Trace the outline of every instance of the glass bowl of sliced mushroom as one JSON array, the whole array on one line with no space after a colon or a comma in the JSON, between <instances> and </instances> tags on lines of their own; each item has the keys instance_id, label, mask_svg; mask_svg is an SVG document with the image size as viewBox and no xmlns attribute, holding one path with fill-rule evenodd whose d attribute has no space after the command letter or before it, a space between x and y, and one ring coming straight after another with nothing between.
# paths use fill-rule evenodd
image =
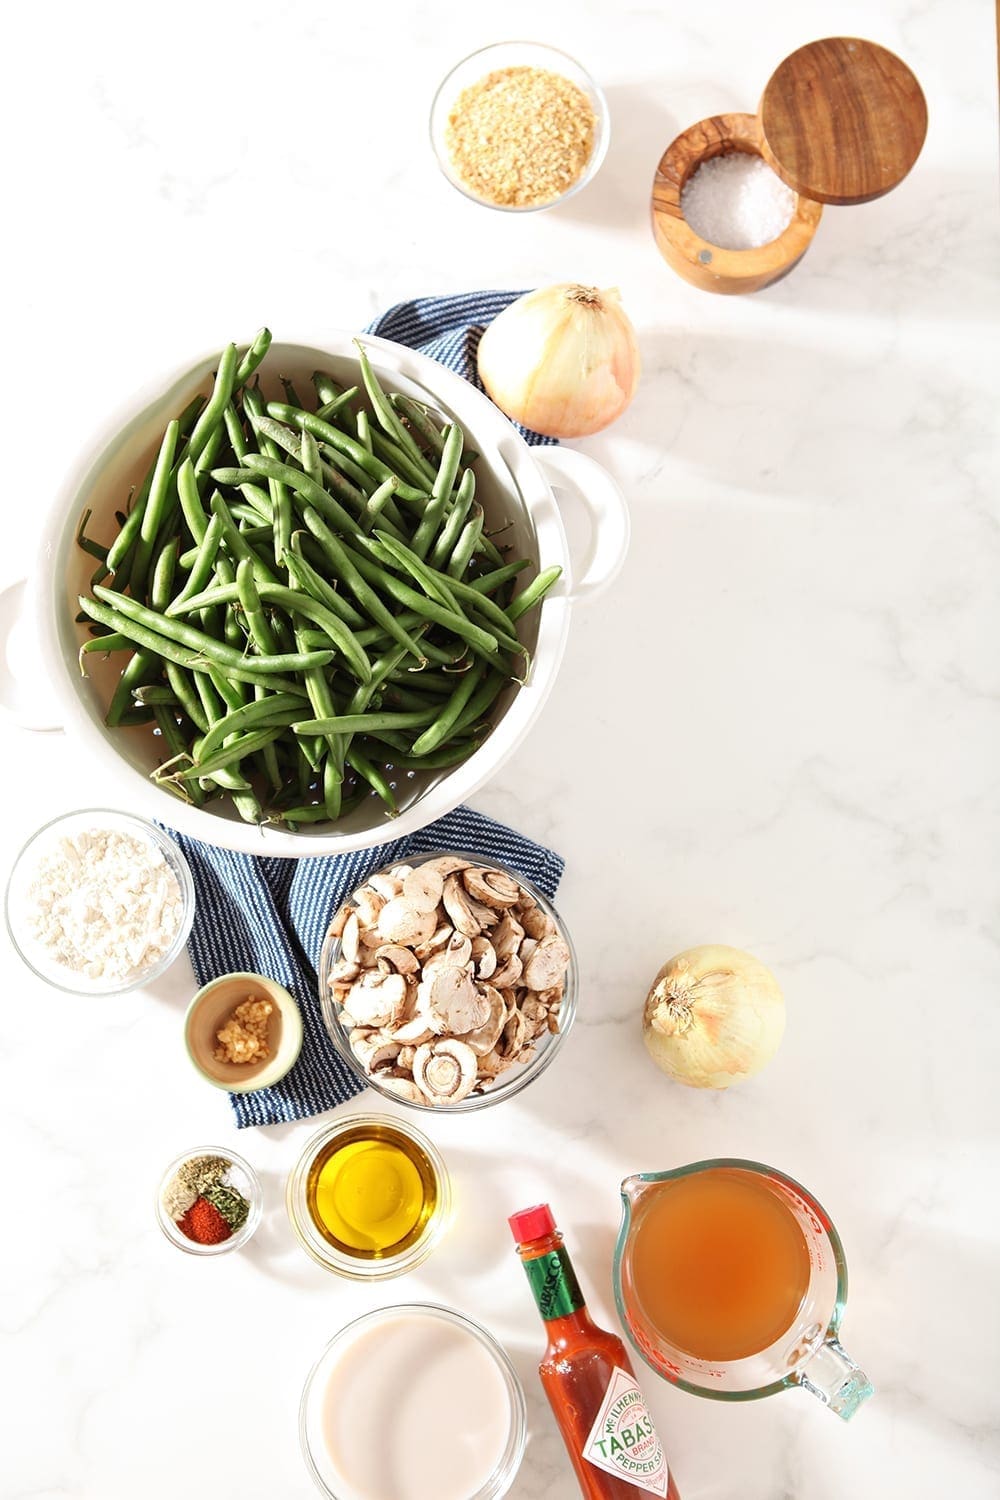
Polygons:
<instances>
[{"instance_id":1,"label":"glass bowl of sliced mushroom","mask_svg":"<svg viewBox=\"0 0 1000 1500\"><path fill-rule=\"evenodd\" d=\"M457 852L433 852L387 866L369 877L335 913L322 950L319 975L321 1008L328 1033L343 1058L375 1091L419 1109L457 1112L486 1107L521 1091L551 1063L576 1014L577 969L572 943L552 904L531 882L495 861Z\"/></svg>"}]
</instances>

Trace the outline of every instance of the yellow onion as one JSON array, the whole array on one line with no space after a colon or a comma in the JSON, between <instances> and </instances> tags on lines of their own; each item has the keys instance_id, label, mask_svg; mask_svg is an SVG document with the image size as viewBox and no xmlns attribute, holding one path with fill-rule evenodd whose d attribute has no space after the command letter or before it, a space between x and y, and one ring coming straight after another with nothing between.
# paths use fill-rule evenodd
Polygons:
<instances>
[{"instance_id":1,"label":"yellow onion","mask_svg":"<svg viewBox=\"0 0 1000 1500\"><path fill-rule=\"evenodd\" d=\"M723 945L706 945L682 952L660 968L645 1004L642 1027L645 1044L655 1064L675 1080L696 1087L722 1089L759 1071L775 1053L783 1035L785 1020L784 998L775 978L761 962L743 951Z\"/></svg>"},{"instance_id":2,"label":"yellow onion","mask_svg":"<svg viewBox=\"0 0 1000 1500\"><path fill-rule=\"evenodd\" d=\"M478 372L488 395L505 414L522 425L549 437L574 438L598 432L619 417L632 400L639 379L640 360L635 331L621 306L618 292L565 283L530 292L509 305L486 330L479 345Z\"/></svg>"}]
</instances>

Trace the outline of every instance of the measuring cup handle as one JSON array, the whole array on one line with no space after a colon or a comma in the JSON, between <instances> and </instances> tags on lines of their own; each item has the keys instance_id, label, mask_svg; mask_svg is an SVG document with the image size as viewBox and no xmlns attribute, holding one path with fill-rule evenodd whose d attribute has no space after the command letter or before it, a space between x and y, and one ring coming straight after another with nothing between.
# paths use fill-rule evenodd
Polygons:
<instances>
[{"instance_id":1,"label":"measuring cup handle","mask_svg":"<svg viewBox=\"0 0 1000 1500\"><path fill-rule=\"evenodd\" d=\"M804 1369L794 1377L794 1381L817 1398L845 1421L850 1420L860 1406L874 1394L874 1386L861 1368L847 1353L835 1337L829 1335L808 1361Z\"/></svg>"}]
</instances>

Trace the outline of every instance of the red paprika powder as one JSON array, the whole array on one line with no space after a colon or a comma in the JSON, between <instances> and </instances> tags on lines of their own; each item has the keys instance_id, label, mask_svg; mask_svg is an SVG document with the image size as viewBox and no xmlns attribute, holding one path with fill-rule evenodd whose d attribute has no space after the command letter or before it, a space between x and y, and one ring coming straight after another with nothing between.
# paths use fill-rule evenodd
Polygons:
<instances>
[{"instance_id":1,"label":"red paprika powder","mask_svg":"<svg viewBox=\"0 0 1000 1500\"><path fill-rule=\"evenodd\" d=\"M200 1244L211 1245L219 1243L229 1238L232 1232L226 1220L215 1206L200 1195L177 1223L177 1227L189 1238Z\"/></svg>"}]
</instances>

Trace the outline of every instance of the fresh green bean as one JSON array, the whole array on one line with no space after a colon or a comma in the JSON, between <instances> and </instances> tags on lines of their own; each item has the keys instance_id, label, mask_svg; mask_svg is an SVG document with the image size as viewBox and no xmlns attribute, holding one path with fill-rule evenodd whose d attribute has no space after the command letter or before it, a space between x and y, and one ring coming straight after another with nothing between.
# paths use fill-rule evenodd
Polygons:
<instances>
[{"instance_id":1,"label":"fresh green bean","mask_svg":"<svg viewBox=\"0 0 1000 1500\"><path fill-rule=\"evenodd\" d=\"M156 556L154 563L150 595L150 601L154 609L163 610L169 604L172 594L177 565L180 539L175 535L166 541L160 548Z\"/></svg>"},{"instance_id":2,"label":"fresh green bean","mask_svg":"<svg viewBox=\"0 0 1000 1500\"><path fill-rule=\"evenodd\" d=\"M483 678L485 668L480 664L464 675L451 697L426 730L413 742L412 753L415 758L438 750L451 736L460 717Z\"/></svg>"},{"instance_id":3,"label":"fresh green bean","mask_svg":"<svg viewBox=\"0 0 1000 1500\"><path fill-rule=\"evenodd\" d=\"M204 733L208 728L208 722L193 682L185 671L174 662L168 660L163 663L167 681L187 716L198 730Z\"/></svg>"},{"instance_id":4,"label":"fresh green bean","mask_svg":"<svg viewBox=\"0 0 1000 1500\"><path fill-rule=\"evenodd\" d=\"M277 738L283 726L271 726L236 737L216 750L212 755L201 758L201 751L196 763L187 768L173 772L170 779L187 780L215 774L221 769L229 769Z\"/></svg>"},{"instance_id":5,"label":"fresh green bean","mask_svg":"<svg viewBox=\"0 0 1000 1500\"><path fill-rule=\"evenodd\" d=\"M226 433L234 456L237 462L241 461L247 445L239 415L233 403L230 399L223 412L223 417Z\"/></svg>"},{"instance_id":6,"label":"fresh green bean","mask_svg":"<svg viewBox=\"0 0 1000 1500\"><path fill-rule=\"evenodd\" d=\"M341 389L328 372L318 370L313 372L311 379L318 401L322 403L328 403L341 397Z\"/></svg>"},{"instance_id":7,"label":"fresh green bean","mask_svg":"<svg viewBox=\"0 0 1000 1500\"><path fill-rule=\"evenodd\" d=\"M370 737L386 744L390 752L386 757L392 766L401 770L410 770L414 771L444 769L464 761L480 747L484 739L484 735L474 736L470 739L450 742L447 746L418 758L393 748L391 742L378 735Z\"/></svg>"},{"instance_id":8,"label":"fresh green bean","mask_svg":"<svg viewBox=\"0 0 1000 1500\"><path fill-rule=\"evenodd\" d=\"M271 418L308 431L319 441L326 444L356 463L363 472L379 483L394 476L392 470L353 437L319 418L316 414L299 410L280 403L270 402L267 407L267 413ZM397 494L403 500L424 500L430 490L401 483ZM432 475L428 480L428 487L432 481Z\"/></svg>"},{"instance_id":9,"label":"fresh green bean","mask_svg":"<svg viewBox=\"0 0 1000 1500\"><path fill-rule=\"evenodd\" d=\"M158 452L149 493L142 515L130 579L130 585L135 595L142 592L154 543L157 538L172 487L172 469L179 428L175 418L167 426Z\"/></svg>"},{"instance_id":10,"label":"fresh green bean","mask_svg":"<svg viewBox=\"0 0 1000 1500\"><path fill-rule=\"evenodd\" d=\"M340 549L349 564L353 566L366 582L380 586L400 603L412 609L422 616L439 624L466 641L477 651L493 658L497 653L499 644L496 636L475 625L463 614L445 608L413 589L369 559L346 547Z\"/></svg>"},{"instance_id":11,"label":"fresh green bean","mask_svg":"<svg viewBox=\"0 0 1000 1500\"><path fill-rule=\"evenodd\" d=\"M453 489L464 446L464 434L459 424L453 424L448 427L442 452L430 499L413 538L412 549L421 559L425 558L437 534Z\"/></svg>"},{"instance_id":12,"label":"fresh green bean","mask_svg":"<svg viewBox=\"0 0 1000 1500\"><path fill-rule=\"evenodd\" d=\"M83 512L78 526L75 540L77 546L99 560L102 564L106 564L109 549L86 536L86 527L92 515L92 510L88 508Z\"/></svg>"},{"instance_id":13,"label":"fresh green bean","mask_svg":"<svg viewBox=\"0 0 1000 1500\"><path fill-rule=\"evenodd\" d=\"M91 653L97 653L105 656L124 650L134 651L136 645L131 639L118 632L112 631L95 637L87 641L81 646L78 654L81 675L86 675L84 656Z\"/></svg>"},{"instance_id":14,"label":"fresh green bean","mask_svg":"<svg viewBox=\"0 0 1000 1500\"><path fill-rule=\"evenodd\" d=\"M405 481L425 499L431 482L427 475L426 466L420 466L391 438L378 428L371 430L372 454L392 471L397 474L401 481Z\"/></svg>"},{"instance_id":15,"label":"fresh green bean","mask_svg":"<svg viewBox=\"0 0 1000 1500\"><path fill-rule=\"evenodd\" d=\"M208 472L216 461L222 449L226 436L226 430L223 422L218 422L213 430L209 435L200 453L193 463L194 470L196 475Z\"/></svg>"},{"instance_id":16,"label":"fresh green bean","mask_svg":"<svg viewBox=\"0 0 1000 1500\"><path fill-rule=\"evenodd\" d=\"M156 703L152 709L165 747L170 751L172 760L176 760L187 753L187 748L173 712L169 707ZM175 783L167 783L170 789L188 798L195 805L202 805L205 799L204 794L197 783L187 785L182 788Z\"/></svg>"},{"instance_id":17,"label":"fresh green bean","mask_svg":"<svg viewBox=\"0 0 1000 1500\"><path fill-rule=\"evenodd\" d=\"M283 376L279 376L279 380L285 393L286 399L290 404L301 408L303 404L297 393L293 382L289 379Z\"/></svg>"},{"instance_id":18,"label":"fresh green bean","mask_svg":"<svg viewBox=\"0 0 1000 1500\"><path fill-rule=\"evenodd\" d=\"M212 393L197 422L187 445L187 455L195 465L211 435L222 420L224 411L231 397L239 367L237 351L235 344L229 344L221 355Z\"/></svg>"},{"instance_id":19,"label":"fresh green bean","mask_svg":"<svg viewBox=\"0 0 1000 1500\"><path fill-rule=\"evenodd\" d=\"M410 422L433 452L439 456L444 448L444 435L435 425L427 409L400 393L390 393L389 400L402 417Z\"/></svg>"},{"instance_id":20,"label":"fresh green bean","mask_svg":"<svg viewBox=\"0 0 1000 1500\"><path fill-rule=\"evenodd\" d=\"M260 654L269 655L276 654L277 650L274 634L265 615L255 580L253 562L246 556L237 565L236 588L239 601L244 613L253 643Z\"/></svg>"},{"instance_id":21,"label":"fresh green bean","mask_svg":"<svg viewBox=\"0 0 1000 1500\"><path fill-rule=\"evenodd\" d=\"M137 636L122 623L121 618L165 643L173 642L187 647L206 661L244 675L242 680L253 682L262 676L304 670L311 666L324 666L333 659L333 651L323 651L304 654L296 653L248 658L179 620L171 618L148 609L132 598L98 586L95 592L99 601L115 616L114 620L101 620L137 640ZM95 619L101 619L100 615L91 612L92 599L81 599L81 607ZM168 655L152 643L150 649L162 655Z\"/></svg>"},{"instance_id":22,"label":"fresh green bean","mask_svg":"<svg viewBox=\"0 0 1000 1500\"><path fill-rule=\"evenodd\" d=\"M358 349L362 380L376 416L386 434L397 442L403 450L418 466L429 482L434 480L434 472L409 432L403 425L398 414L390 403L375 374L364 346L359 339L354 341Z\"/></svg>"},{"instance_id":23,"label":"fresh green bean","mask_svg":"<svg viewBox=\"0 0 1000 1500\"><path fill-rule=\"evenodd\" d=\"M182 589L165 607L165 613L169 617L182 613L189 598L201 592L205 587L213 572L217 553L223 537L223 522L220 516L213 514L199 546L188 577Z\"/></svg>"},{"instance_id":24,"label":"fresh green bean","mask_svg":"<svg viewBox=\"0 0 1000 1500\"><path fill-rule=\"evenodd\" d=\"M476 483L474 472L470 469L464 469L454 502L431 550L429 560L435 568L441 568L451 556L467 518L474 499Z\"/></svg>"},{"instance_id":25,"label":"fresh green bean","mask_svg":"<svg viewBox=\"0 0 1000 1500\"><path fill-rule=\"evenodd\" d=\"M232 519L226 501L219 491L215 490L212 495L210 505L213 516L219 520L222 531L222 537L226 547L237 562L246 559L253 565L255 575L262 581L278 583L278 576L270 565L251 547Z\"/></svg>"},{"instance_id":26,"label":"fresh green bean","mask_svg":"<svg viewBox=\"0 0 1000 1500\"><path fill-rule=\"evenodd\" d=\"M245 686L231 673L212 663L208 663L205 670L217 693L230 710L236 711L247 703L247 694Z\"/></svg>"},{"instance_id":27,"label":"fresh green bean","mask_svg":"<svg viewBox=\"0 0 1000 1500\"><path fill-rule=\"evenodd\" d=\"M356 747L352 746L348 751L346 758L349 765L368 781L382 801L394 814L397 810L397 803L391 787L385 775L368 760Z\"/></svg>"},{"instance_id":28,"label":"fresh green bean","mask_svg":"<svg viewBox=\"0 0 1000 1500\"><path fill-rule=\"evenodd\" d=\"M383 531L376 531L376 537L389 559L390 565L394 563L403 569L418 582L425 593L447 609L459 612L459 606L453 592L444 579L424 563L414 551L400 543Z\"/></svg>"},{"instance_id":29,"label":"fresh green bean","mask_svg":"<svg viewBox=\"0 0 1000 1500\"><path fill-rule=\"evenodd\" d=\"M161 683L151 683L133 689L132 696L135 703L140 706L168 705L179 706L179 700L170 687Z\"/></svg>"},{"instance_id":30,"label":"fresh green bean","mask_svg":"<svg viewBox=\"0 0 1000 1500\"><path fill-rule=\"evenodd\" d=\"M338 648L357 676L363 681L370 680L371 666L367 656L347 627L323 604L304 591L290 589L284 586L265 582L256 584L260 599L312 620ZM185 601L183 609L188 612L218 604L242 603L238 584L212 588ZM334 656L330 650L306 653L310 656L322 656L328 661ZM264 656L245 658L250 663L256 664ZM272 654L275 660L293 659L277 655ZM323 666L325 662L315 661L308 665Z\"/></svg>"},{"instance_id":31,"label":"fresh green bean","mask_svg":"<svg viewBox=\"0 0 1000 1500\"><path fill-rule=\"evenodd\" d=\"M133 706L133 690L148 682L158 673L159 665L156 657L148 651L141 650L136 652L124 668L114 691L104 722L110 727L121 726L124 717Z\"/></svg>"},{"instance_id":32,"label":"fresh green bean","mask_svg":"<svg viewBox=\"0 0 1000 1500\"><path fill-rule=\"evenodd\" d=\"M490 572L468 581L468 586L476 592L486 595L491 594L508 582L512 580L530 564L529 560L522 559L504 565Z\"/></svg>"},{"instance_id":33,"label":"fresh green bean","mask_svg":"<svg viewBox=\"0 0 1000 1500\"><path fill-rule=\"evenodd\" d=\"M484 512L479 503L472 506L472 512L461 533L446 567L447 574L453 578L460 578L467 568L483 532Z\"/></svg>"},{"instance_id":34,"label":"fresh green bean","mask_svg":"<svg viewBox=\"0 0 1000 1500\"><path fill-rule=\"evenodd\" d=\"M176 486L182 514L193 539L199 547L203 540L209 524L201 498L193 464L190 458L185 458L178 467L176 478Z\"/></svg>"},{"instance_id":35,"label":"fresh green bean","mask_svg":"<svg viewBox=\"0 0 1000 1500\"><path fill-rule=\"evenodd\" d=\"M362 409L357 414L356 423L358 440L368 453L373 453L372 436L367 413Z\"/></svg>"},{"instance_id":36,"label":"fresh green bean","mask_svg":"<svg viewBox=\"0 0 1000 1500\"><path fill-rule=\"evenodd\" d=\"M358 386L353 386L327 402L322 403L317 409L315 415L322 420L328 421L342 413L347 417L352 402L357 395L359 390Z\"/></svg>"},{"instance_id":37,"label":"fresh green bean","mask_svg":"<svg viewBox=\"0 0 1000 1500\"><path fill-rule=\"evenodd\" d=\"M230 735L239 735L260 729L290 725L302 712L306 705L306 698L301 695L278 693L245 704L214 722L205 735L199 751L199 762L212 756Z\"/></svg>"},{"instance_id":38,"label":"fresh green bean","mask_svg":"<svg viewBox=\"0 0 1000 1500\"><path fill-rule=\"evenodd\" d=\"M234 381L234 386L239 387L244 385L262 362L270 346L273 337L269 329L264 327L259 330L254 339L241 358L235 372Z\"/></svg>"},{"instance_id":39,"label":"fresh green bean","mask_svg":"<svg viewBox=\"0 0 1000 1500\"><path fill-rule=\"evenodd\" d=\"M297 531L292 534L290 554L285 559L290 578L295 585L322 603L346 625L351 628L362 628L366 618L328 582L312 565L303 553L303 532Z\"/></svg>"},{"instance_id":40,"label":"fresh green bean","mask_svg":"<svg viewBox=\"0 0 1000 1500\"><path fill-rule=\"evenodd\" d=\"M389 611L364 576L339 539L327 527L323 518L316 509L307 504L302 513L307 527L322 547L338 575L350 590L363 610L392 637L407 648L420 663L425 660L419 644L412 638Z\"/></svg>"},{"instance_id":41,"label":"fresh green bean","mask_svg":"<svg viewBox=\"0 0 1000 1500\"><path fill-rule=\"evenodd\" d=\"M507 608L506 613L509 620L515 622L534 605L540 601L561 575L562 569L558 566L552 566L539 573L511 603Z\"/></svg>"},{"instance_id":42,"label":"fresh green bean","mask_svg":"<svg viewBox=\"0 0 1000 1500\"><path fill-rule=\"evenodd\" d=\"M374 523L386 505L399 488L399 482L394 478L389 478L379 485L368 499L361 521L362 529L366 532L370 531Z\"/></svg>"},{"instance_id":43,"label":"fresh green bean","mask_svg":"<svg viewBox=\"0 0 1000 1500\"><path fill-rule=\"evenodd\" d=\"M434 719L434 709L409 712L367 713L336 715L331 717L299 720L292 725L293 730L300 735L354 734L385 729L399 729L426 726Z\"/></svg>"}]
</instances>

